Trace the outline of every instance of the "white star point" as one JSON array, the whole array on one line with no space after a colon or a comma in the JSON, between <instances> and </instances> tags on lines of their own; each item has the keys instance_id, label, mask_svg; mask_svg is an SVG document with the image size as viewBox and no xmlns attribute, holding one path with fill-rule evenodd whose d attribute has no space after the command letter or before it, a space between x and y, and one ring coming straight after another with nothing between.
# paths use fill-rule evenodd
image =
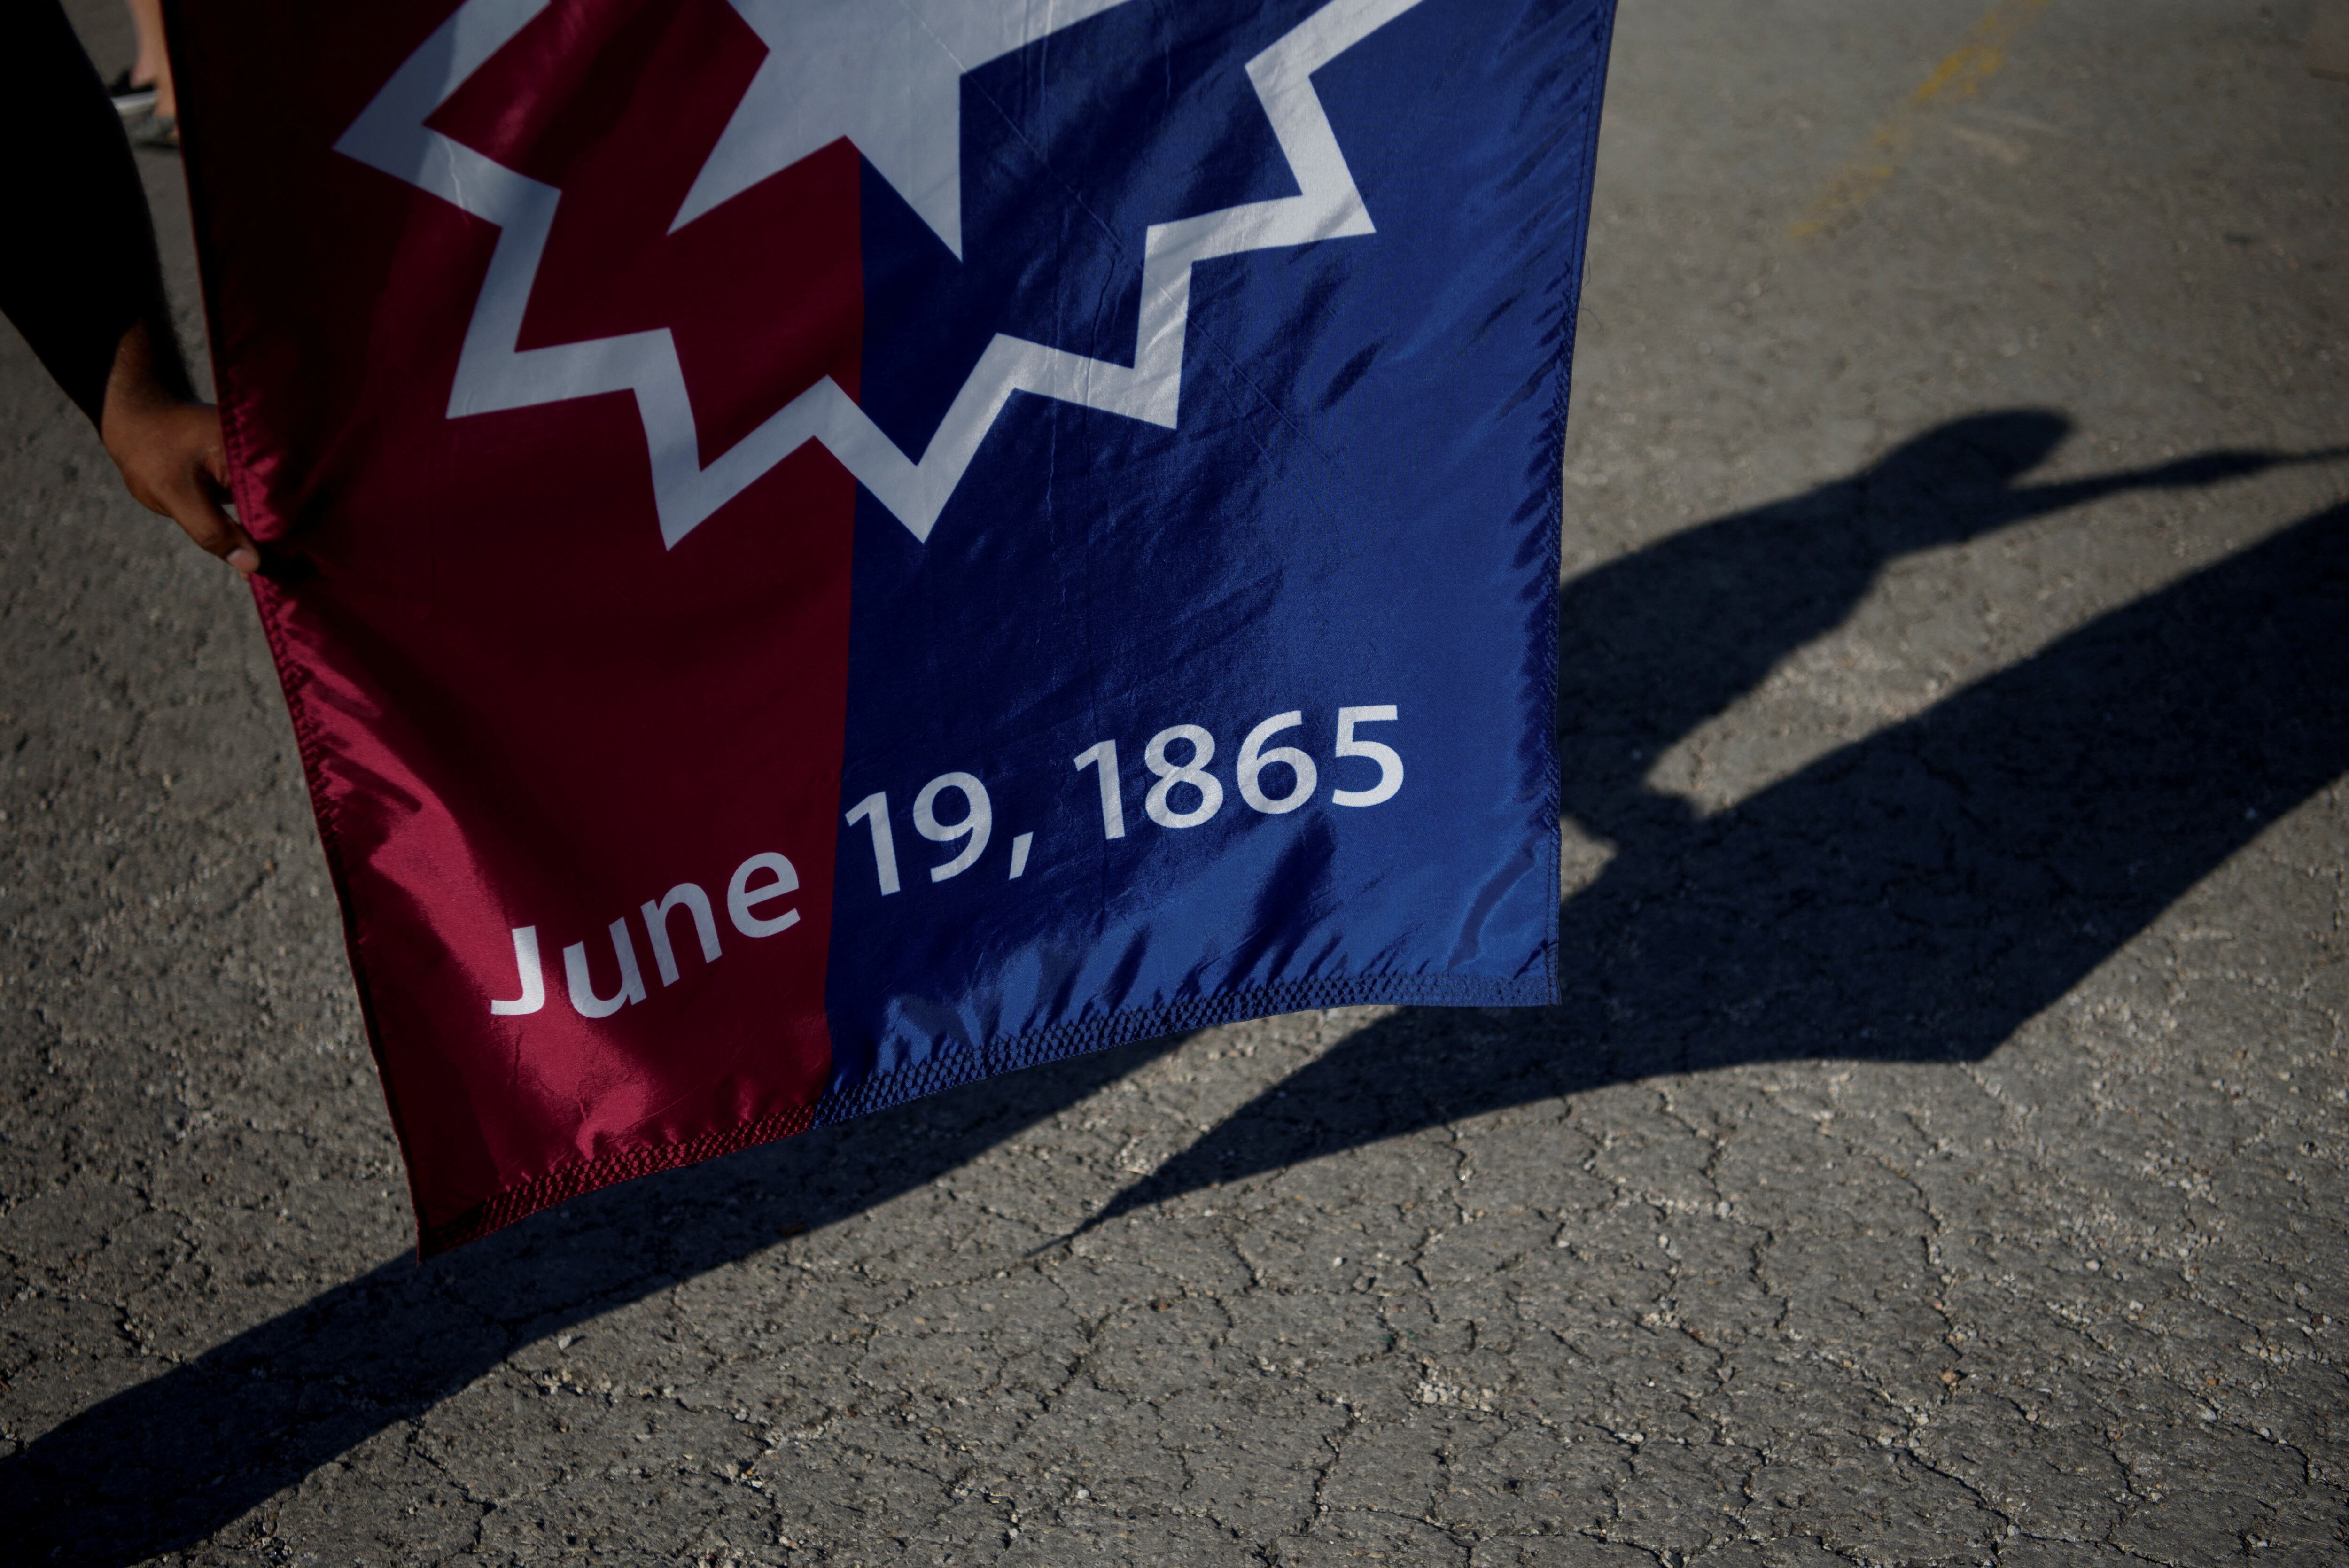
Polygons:
<instances>
[{"instance_id":1,"label":"white star point","mask_svg":"<svg viewBox=\"0 0 2349 1568\"><path fill-rule=\"evenodd\" d=\"M729 0L769 50L671 224L671 232L844 136L956 254L961 256L959 139L962 75L1125 0Z\"/></svg>"}]
</instances>

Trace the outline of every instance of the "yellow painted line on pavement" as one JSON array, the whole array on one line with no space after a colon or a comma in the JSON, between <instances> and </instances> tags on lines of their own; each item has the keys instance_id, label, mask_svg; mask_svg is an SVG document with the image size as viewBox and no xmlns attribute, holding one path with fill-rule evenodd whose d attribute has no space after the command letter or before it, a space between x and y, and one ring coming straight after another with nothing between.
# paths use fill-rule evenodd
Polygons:
<instances>
[{"instance_id":1,"label":"yellow painted line on pavement","mask_svg":"<svg viewBox=\"0 0 2349 1568\"><path fill-rule=\"evenodd\" d=\"M1867 151L1840 170L1808 211L1789 228L1790 237L1799 241L1821 236L1842 227L1893 180L1914 136L1919 115L1935 105L1971 98L2005 64L2012 44L2051 0L1997 0L1972 27L1960 46L1940 62L1871 138Z\"/></svg>"}]
</instances>

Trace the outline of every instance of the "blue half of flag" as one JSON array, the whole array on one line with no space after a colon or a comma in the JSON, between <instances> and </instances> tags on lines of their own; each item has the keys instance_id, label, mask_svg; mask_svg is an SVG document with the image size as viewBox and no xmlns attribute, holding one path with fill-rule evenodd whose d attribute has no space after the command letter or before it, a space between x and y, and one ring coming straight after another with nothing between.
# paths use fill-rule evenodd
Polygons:
<instances>
[{"instance_id":1,"label":"blue half of flag","mask_svg":"<svg viewBox=\"0 0 2349 1568\"><path fill-rule=\"evenodd\" d=\"M869 489L857 499L845 761L826 997L834 1067L820 1118L836 1119L1000 1068L1243 1016L1361 1003L1538 1005L1557 995L1559 799L1554 737L1561 446L1611 8L1609 0L1205 0L1179 6L1120 4L972 71L962 79L960 253L868 162L860 201L865 294L860 406L902 451L920 453L952 433L956 406L999 338L1126 368L1163 347L1167 269L1152 259L1217 221L1232 231L1186 268L1174 418L1164 424L1085 397L1012 393L923 536ZM1358 193L1359 217L1295 243L1278 226L1334 170ZM1319 24L1326 59L1303 61L1319 129L1283 87L1281 50Z\"/></svg>"}]
</instances>

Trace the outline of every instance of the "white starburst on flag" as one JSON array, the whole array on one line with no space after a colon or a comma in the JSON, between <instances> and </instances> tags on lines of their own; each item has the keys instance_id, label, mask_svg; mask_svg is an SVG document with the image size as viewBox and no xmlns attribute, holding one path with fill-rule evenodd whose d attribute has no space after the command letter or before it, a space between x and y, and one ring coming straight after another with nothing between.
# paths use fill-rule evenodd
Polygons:
<instances>
[{"instance_id":1,"label":"white starburst on flag","mask_svg":"<svg viewBox=\"0 0 2349 1568\"><path fill-rule=\"evenodd\" d=\"M665 328L522 351L518 336L561 193L427 127L425 119L543 9L549 0L468 0L404 63L337 142L336 150L437 196L501 231L461 351L448 412L451 418L632 391L646 432L662 538L669 547L804 443L818 441L918 539L926 541L995 419L1015 391L1045 397L1175 428L1193 267L1208 259L1374 232L1310 77L1317 69L1421 0L1331 0L1245 67L1300 192L1151 226L1146 232L1137 347L1130 367L999 334L980 356L919 459L907 458L829 376L816 382L707 466L674 340ZM771 92L761 112L791 117L796 128L780 135L754 121L735 135L759 90L756 78L693 188L710 192L699 208L689 194L679 223L745 188L754 170L820 130L824 136L797 156L846 133L886 179L905 174L916 189L900 192L951 244L959 238L958 128L952 208L937 200L935 135L927 159L887 169L864 148L855 125L823 126L845 112L831 101L794 108ZM918 48L868 57L864 93L909 113L936 114L940 79L956 88L943 110L958 118L960 63L947 78ZM973 21L953 37L972 56L999 41L1005 53L1117 0L1010 0L993 31ZM925 13L981 12L988 0L926 0ZM895 15L891 0L847 0L840 10ZM885 92L874 73L895 63L903 68ZM932 30L931 41L952 56L948 36ZM758 0L736 0L749 18Z\"/></svg>"}]
</instances>

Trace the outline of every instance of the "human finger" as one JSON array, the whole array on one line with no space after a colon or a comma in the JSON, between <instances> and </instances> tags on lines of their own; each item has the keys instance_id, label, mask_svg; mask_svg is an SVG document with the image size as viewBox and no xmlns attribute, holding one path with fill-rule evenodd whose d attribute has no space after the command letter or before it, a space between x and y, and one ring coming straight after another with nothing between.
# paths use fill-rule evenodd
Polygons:
<instances>
[{"instance_id":1,"label":"human finger","mask_svg":"<svg viewBox=\"0 0 2349 1568\"><path fill-rule=\"evenodd\" d=\"M170 405L125 407L109 428L109 443L132 496L150 510L171 517L196 544L248 575L260 569L258 547L222 504L227 493L227 466L217 409L207 404L184 402Z\"/></svg>"},{"instance_id":2,"label":"human finger","mask_svg":"<svg viewBox=\"0 0 2349 1568\"><path fill-rule=\"evenodd\" d=\"M258 570L262 562L255 543L220 502L207 465L192 465L159 487L160 509L171 518L196 544L248 576Z\"/></svg>"}]
</instances>

